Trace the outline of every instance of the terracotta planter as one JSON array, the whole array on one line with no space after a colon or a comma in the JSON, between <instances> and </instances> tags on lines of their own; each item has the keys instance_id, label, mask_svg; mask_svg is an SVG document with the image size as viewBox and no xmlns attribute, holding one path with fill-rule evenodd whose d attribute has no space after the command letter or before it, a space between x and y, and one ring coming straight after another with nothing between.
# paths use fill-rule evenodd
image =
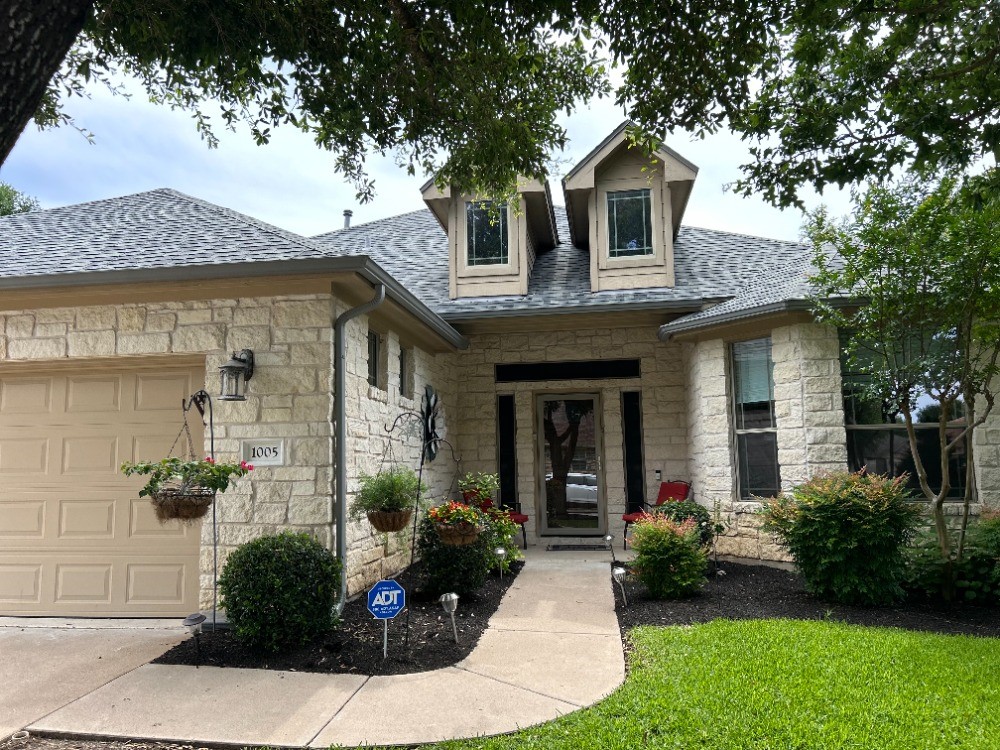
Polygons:
<instances>
[{"instance_id":1,"label":"terracotta planter","mask_svg":"<svg viewBox=\"0 0 1000 750\"><path fill-rule=\"evenodd\" d=\"M479 536L482 531L482 527L466 522L455 525L451 525L439 524L434 526L441 540L442 544L449 546L464 546L472 544L477 541Z\"/></svg>"},{"instance_id":2,"label":"terracotta planter","mask_svg":"<svg viewBox=\"0 0 1000 750\"><path fill-rule=\"evenodd\" d=\"M172 520L191 521L204 517L212 503L215 495L214 490L200 487L190 487L186 488L163 488L150 498L157 519L162 523Z\"/></svg>"},{"instance_id":3,"label":"terracotta planter","mask_svg":"<svg viewBox=\"0 0 1000 750\"><path fill-rule=\"evenodd\" d=\"M406 528L412 516L412 510L405 510L403 511L371 511L367 512L367 517L370 523L376 531L385 533L401 531Z\"/></svg>"}]
</instances>

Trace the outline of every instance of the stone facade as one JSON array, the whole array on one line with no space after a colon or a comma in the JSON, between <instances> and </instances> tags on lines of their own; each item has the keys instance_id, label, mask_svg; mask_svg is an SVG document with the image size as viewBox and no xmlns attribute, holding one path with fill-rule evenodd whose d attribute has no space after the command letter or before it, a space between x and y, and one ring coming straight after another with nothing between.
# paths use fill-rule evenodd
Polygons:
<instances>
[{"instance_id":1,"label":"stone facade","mask_svg":"<svg viewBox=\"0 0 1000 750\"><path fill-rule=\"evenodd\" d=\"M214 402L216 456L221 460L239 460L239 441L250 438L282 438L285 442L286 466L258 468L217 498L220 570L232 548L261 535L290 529L309 532L331 549L333 544L332 483L333 447L331 424L333 390L331 360L333 315L342 310L331 296L321 294L12 311L0 317L0 354L8 361L104 360L113 368L117 357L173 354L203 354L208 392L217 391L217 369L234 350L253 349L256 367L245 402ZM376 471L388 440L385 428L401 410L419 408L419 402L398 396L398 338L389 333L390 350L395 345L395 356L388 356L388 392L367 385L366 320L352 321L349 345L348 409L350 450L348 473L352 488L360 471ZM408 563L405 540L376 541L366 528L349 528L352 593L381 575L392 574ZM441 392L447 391L439 360L414 348L416 394L432 379ZM202 523L201 607L211 607L213 558L211 523ZM416 466L414 448L402 444L397 459ZM437 466L428 471L428 483L440 492Z\"/></svg>"},{"instance_id":2,"label":"stone facade","mask_svg":"<svg viewBox=\"0 0 1000 750\"><path fill-rule=\"evenodd\" d=\"M664 478L688 479L685 370L681 345L658 342L654 326L643 327L471 335L469 350L450 355L460 388L456 388L457 442L461 460L460 471L497 471L496 396L509 393L515 396L517 431L518 499L522 512L531 517L527 525L529 544L546 543L537 536L538 513L541 509L537 487L538 437L536 397L545 394L597 394L601 404L603 493L606 499L609 532L619 538L623 525L621 517L625 510L624 457L621 412L621 392L642 390L644 457L647 497L655 497L658 487L653 473L659 468ZM494 366L499 363L515 363L638 357L642 371L639 378L597 380L573 379L553 381L496 384Z\"/></svg>"}]
</instances>

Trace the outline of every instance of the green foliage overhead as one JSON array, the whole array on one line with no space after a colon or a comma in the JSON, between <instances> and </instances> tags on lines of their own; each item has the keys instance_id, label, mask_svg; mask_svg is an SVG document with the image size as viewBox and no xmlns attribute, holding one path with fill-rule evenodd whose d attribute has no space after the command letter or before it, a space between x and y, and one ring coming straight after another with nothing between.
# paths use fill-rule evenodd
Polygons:
<instances>
[{"instance_id":1,"label":"green foliage overhead","mask_svg":"<svg viewBox=\"0 0 1000 750\"><path fill-rule=\"evenodd\" d=\"M33 197L19 191L7 183L0 182L0 216L10 215L28 212L39 209L39 202Z\"/></svg>"},{"instance_id":2,"label":"green foliage overhead","mask_svg":"<svg viewBox=\"0 0 1000 750\"><path fill-rule=\"evenodd\" d=\"M903 597L904 548L911 537L920 512L910 503L904 477L892 479L865 473L832 472L817 476L793 488L790 495L765 500L760 511L764 530L777 534L788 548L803 576L808 591L830 601L848 604L877 605L893 603Z\"/></svg>"},{"instance_id":3,"label":"green foliage overhead","mask_svg":"<svg viewBox=\"0 0 1000 750\"><path fill-rule=\"evenodd\" d=\"M372 197L373 183L363 168L367 154L393 152L411 173L436 173L440 182L499 196L513 189L517 175L542 176L551 154L565 143L566 133L555 121L557 113L571 110L576 103L608 89L597 53L584 45L583 30L570 1L496 3L462 0L440 2L303 0L293 3L270 0L97 0L81 36L53 81L35 120L46 125L66 120L59 101L68 93L81 93L84 81L113 81L116 70L139 78L153 101L190 111L201 133L214 144L217 126L247 125L258 143L268 142L275 127L286 125L303 129L335 157L336 168L355 184L362 200ZM213 102L221 104L221 116L212 121Z\"/></svg>"},{"instance_id":4,"label":"green foliage overhead","mask_svg":"<svg viewBox=\"0 0 1000 750\"><path fill-rule=\"evenodd\" d=\"M440 183L496 197L509 195L517 175L540 177L567 135L555 118L593 96L611 91L608 69L616 66L623 80L616 101L638 125L635 142L649 146L680 128L703 135L728 126L751 144L753 157L735 186L780 205L797 204L800 186L842 185L889 174L901 165L964 167L1000 150L1000 16L992 3L888 1L877 5L832 1L757 0L692 3L679 0L539 0L495 3L479 0L279 1L271 0L95 0L80 35L37 110L36 121L44 126L69 121L61 100L84 91L87 81L117 81L118 71L138 77L154 101L188 110L211 144L217 127L245 123L258 143L267 142L278 125L302 128L335 157L336 168L355 184L363 200L371 197L374 186L364 167L366 154L393 152L410 171L437 174ZM214 122L215 101L223 108Z\"/></svg>"},{"instance_id":5,"label":"green foliage overhead","mask_svg":"<svg viewBox=\"0 0 1000 750\"><path fill-rule=\"evenodd\" d=\"M260 537L239 547L229 555L219 580L221 603L238 640L253 648L268 652L276 652L308 643L331 629L335 623L333 610L340 584L341 565L325 547L307 534L286 531L276 535Z\"/></svg>"}]
</instances>

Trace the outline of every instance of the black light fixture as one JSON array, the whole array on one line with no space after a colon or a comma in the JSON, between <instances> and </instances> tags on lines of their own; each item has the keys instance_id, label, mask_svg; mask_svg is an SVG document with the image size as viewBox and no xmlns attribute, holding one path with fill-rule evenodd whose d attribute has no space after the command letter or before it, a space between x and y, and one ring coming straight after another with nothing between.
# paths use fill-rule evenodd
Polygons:
<instances>
[{"instance_id":1,"label":"black light fixture","mask_svg":"<svg viewBox=\"0 0 1000 750\"><path fill-rule=\"evenodd\" d=\"M251 380L254 370L254 353L248 349L244 349L239 352L234 352L230 360L219 368L220 372L220 391L219 400L226 401L246 401L246 381Z\"/></svg>"}]
</instances>

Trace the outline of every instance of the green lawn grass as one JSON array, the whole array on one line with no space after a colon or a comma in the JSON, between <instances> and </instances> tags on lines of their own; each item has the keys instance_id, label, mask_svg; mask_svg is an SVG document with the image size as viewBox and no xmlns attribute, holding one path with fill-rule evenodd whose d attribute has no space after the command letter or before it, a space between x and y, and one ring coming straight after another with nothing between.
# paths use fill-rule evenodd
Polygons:
<instances>
[{"instance_id":1,"label":"green lawn grass","mask_svg":"<svg viewBox=\"0 0 1000 750\"><path fill-rule=\"evenodd\" d=\"M635 647L628 679L620 689L602 703L541 726L494 739L455 741L435 745L438 750L572 748L709 748L715 750L837 750L845 748L871 750L1000 750L1000 640L852 626L833 622L721 620L693 627L637 628L632 633Z\"/></svg>"}]
</instances>

